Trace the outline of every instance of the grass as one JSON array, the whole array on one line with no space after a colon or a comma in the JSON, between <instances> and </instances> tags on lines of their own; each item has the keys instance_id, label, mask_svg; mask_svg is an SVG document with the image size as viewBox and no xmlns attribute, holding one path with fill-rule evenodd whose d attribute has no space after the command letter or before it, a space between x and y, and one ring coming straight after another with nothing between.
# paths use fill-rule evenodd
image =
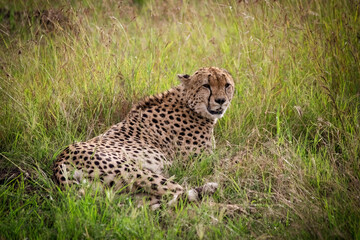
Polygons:
<instances>
[{"instance_id":1,"label":"grass","mask_svg":"<svg viewBox=\"0 0 360 240\"><path fill-rule=\"evenodd\" d=\"M314 239L360 239L360 83L359 64L360 30L359 1L274 1L140 1L88 1L17 1L9 3L0 0L0 103L0 239L96 238L145 239L253 239L257 238ZM213 156L203 156L185 161L178 159L169 170L183 186L197 186L207 181L219 181L220 187L213 198L215 202L241 206L242 211L227 211L210 205L209 199L198 205L180 203L176 208L166 208L153 212L148 207L138 208L134 199L127 195L90 187L82 198L77 189L59 190L51 179L51 166L56 155L68 144L92 138L124 118L132 104L146 96L163 91L177 84L176 74L193 72L203 66L217 66L225 68L232 73L236 82L236 93L231 107L216 126L217 149Z\"/></svg>"}]
</instances>

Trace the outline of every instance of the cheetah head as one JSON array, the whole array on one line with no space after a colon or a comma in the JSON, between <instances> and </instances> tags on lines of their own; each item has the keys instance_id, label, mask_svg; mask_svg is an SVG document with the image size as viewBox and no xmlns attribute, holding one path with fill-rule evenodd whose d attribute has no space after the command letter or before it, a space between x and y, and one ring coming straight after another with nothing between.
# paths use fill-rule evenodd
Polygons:
<instances>
[{"instance_id":1,"label":"cheetah head","mask_svg":"<svg viewBox=\"0 0 360 240\"><path fill-rule=\"evenodd\" d=\"M202 68L195 72L192 76L179 74L178 77L184 87L186 103L190 108L204 117L215 120L223 116L231 101L234 93L234 81L229 72L224 69L213 67Z\"/></svg>"}]
</instances>

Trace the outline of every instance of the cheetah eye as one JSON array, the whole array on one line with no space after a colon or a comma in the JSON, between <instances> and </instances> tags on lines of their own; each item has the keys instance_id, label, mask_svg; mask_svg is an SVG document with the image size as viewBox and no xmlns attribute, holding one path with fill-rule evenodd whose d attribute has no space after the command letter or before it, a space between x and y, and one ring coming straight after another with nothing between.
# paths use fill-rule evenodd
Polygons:
<instances>
[{"instance_id":1,"label":"cheetah eye","mask_svg":"<svg viewBox=\"0 0 360 240\"><path fill-rule=\"evenodd\" d=\"M210 89L210 85L208 84L204 84L203 87Z\"/></svg>"},{"instance_id":2,"label":"cheetah eye","mask_svg":"<svg viewBox=\"0 0 360 240\"><path fill-rule=\"evenodd\" d=\"M227 88L231 85L228 83L227 83L225 84L225 88Z\"/></svg>"}]
</instances>

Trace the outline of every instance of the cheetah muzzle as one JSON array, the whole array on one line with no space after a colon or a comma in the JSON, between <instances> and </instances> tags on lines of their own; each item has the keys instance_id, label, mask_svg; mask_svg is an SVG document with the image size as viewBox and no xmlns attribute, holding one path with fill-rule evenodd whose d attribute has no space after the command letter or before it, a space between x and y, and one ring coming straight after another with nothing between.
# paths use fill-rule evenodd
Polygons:
<instances>
[{"instance_id":1,"label":"cheetah muzzle","mask_svg":"<svg viewBox=\"0 0 360 240\"><path fill-rule=\"evenodd\" d=\"M234 90L234 82L231 76L226 70L216 67L200 68L193 75L181 74L177 75L181 84L163 93L149 97L134 105L126 117L119 123L113 126L103 134L87 141L72 144L65 149L57 156L53 169L55 180L61 187L80 182L84 179L91 181L98 180L105 186L111 187L116 190L123 189L140 196L144 194L149 199L151 207L156 209L164 195L170 195L172 200L168 202L170 206L178 197L186 195L189 201L197 201L202 199L203 195L213 194L218 187L217 183L208 183L199 187L185 191L183 187L176 182L168 178L165 167L171 165L174 158L180 154L185 161L189 156L204 152L211 153L213 146L213 129L217 120L223 116L233 98Z\"/></svg>"}]
</instances>

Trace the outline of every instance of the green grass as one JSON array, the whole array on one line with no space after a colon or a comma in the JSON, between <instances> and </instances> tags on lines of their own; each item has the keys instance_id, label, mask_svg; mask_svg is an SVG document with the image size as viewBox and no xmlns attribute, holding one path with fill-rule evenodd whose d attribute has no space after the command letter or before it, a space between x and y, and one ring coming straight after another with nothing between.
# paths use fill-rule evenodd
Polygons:
<instances>
[{"instance_id":1,"label":"green grass","mask_svg":"<svg viewBox=\"0 0 360 240\"><path fill-rule=\"evenodd\" d=\"M251 239L260 238L291 239L360 239L360 75L359 66L360 28L360 1L266 1L174 1L88 1L30 1L0 2L0 239L72 239L150 239ZM232 73L236 82L236 94L229 110L216 126L217 151L211 156L204 156L186 161L176 160L169 172L186 187L198 186L208 181L217 181L221 186L213 198L215 202L238 205L243 211L227 211L209 204L209 199L198 205L181 203L175 208L165 208L154 212L147 207L139 208L131 196L87 187L86 195L81 196L76 188L62 191L51 180L51 167L56 155L68 144L92 138L123 119L132 105L145 96L160 92L178 84L176 74L193 72L202 66L216 66L225 68Z\"/></svg>"}]
</instances>

